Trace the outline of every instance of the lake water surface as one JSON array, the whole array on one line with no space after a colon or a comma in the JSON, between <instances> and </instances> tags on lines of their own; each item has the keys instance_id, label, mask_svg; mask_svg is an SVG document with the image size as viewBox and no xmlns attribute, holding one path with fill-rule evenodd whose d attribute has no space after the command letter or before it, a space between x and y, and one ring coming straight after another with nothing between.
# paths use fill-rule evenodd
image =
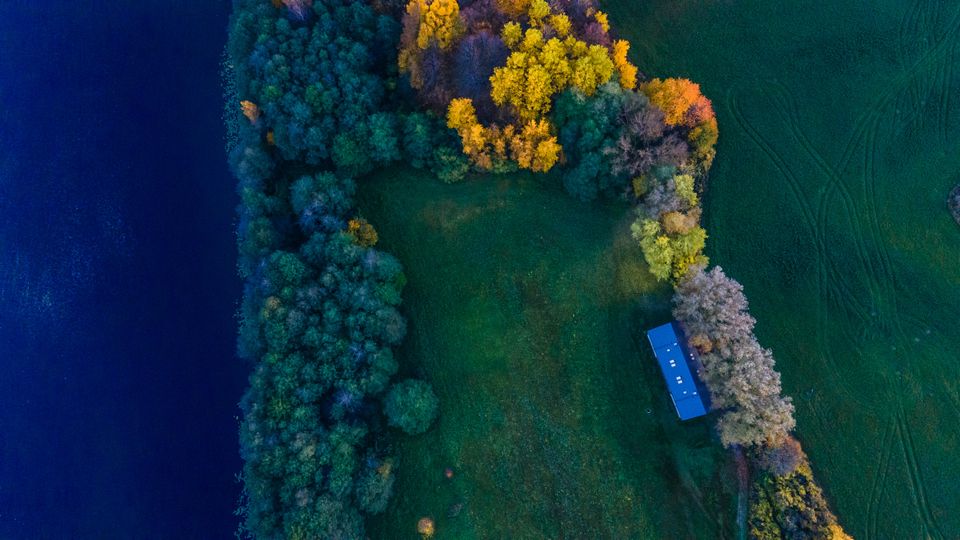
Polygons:
<instances>
[{"instance_id":1,"label":"lake water surface","mask_svg":"<svg viewBox=\"0 0 960 540\"><path fill-rule=\"evenodd\" d=\"M239 496L236 406L247 370L235 356L235 304L241 289L236 275L233 225L236 197L223 152L222 103L218 72L229 10L229 1L84 2L7 0L0 3L0 501L0 538L230 538L237 524L232 512Z\"/></svg>"}]
</instances>

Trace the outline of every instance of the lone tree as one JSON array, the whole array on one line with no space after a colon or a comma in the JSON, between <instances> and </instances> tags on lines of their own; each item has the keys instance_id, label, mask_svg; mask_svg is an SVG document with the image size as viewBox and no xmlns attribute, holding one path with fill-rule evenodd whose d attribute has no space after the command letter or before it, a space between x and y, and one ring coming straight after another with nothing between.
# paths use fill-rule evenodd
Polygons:
<instances>
[{"instance_id":1,"label":"lone tree","mask_svg":"<svg viewBox=\"0 0 960 540\"><path fill-rule=\"evenodd\" d=\"M425 381L409 379L394 385L387 394L384 404L384 409L390 425L401 429L408 434L414 435L425 432L431 425L437 416L438 400L430 386Z\"/></svg>"}]
</instances>

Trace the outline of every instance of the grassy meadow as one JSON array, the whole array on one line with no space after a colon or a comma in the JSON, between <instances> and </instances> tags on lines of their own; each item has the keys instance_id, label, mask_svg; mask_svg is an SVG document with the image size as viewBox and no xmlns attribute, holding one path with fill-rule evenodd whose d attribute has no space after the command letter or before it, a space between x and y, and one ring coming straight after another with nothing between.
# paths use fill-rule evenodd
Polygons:
<instances>
[{"instance_id":1,"label":"grassy meadow","mask_svg":"<svg viewBox=\"0 0 960 540\"><path fill-rule=\"evenodd\" d=\"M761 342L774 350L787 394L795 397L799 436L843 526L856 538L960 538L960 322L960 230L947 212L946 196L960 178L960 79L956 76L960 49L960 4L946 2L880 1L789 3L760 1L722 2L655 0L651 2L602 2L619 34L633 43L631 58L648 77L683 76L699 81L716 108L721 135L705 206L709 256L746 287Z\"/></svg>"},{"instance_id":2,"label":"grassy meadow","mask_svg":"<svg viewBox=\"0 0 960 540\"><path fill-rule=\"evenodd\" d=\"M440 421L425 436L395 438L399 464L397 490L385 515L372 523L372 538L416 538L416 520L428 515L437 522L437 538L709 538L733 536L735 511L730 462L712 436L709 418L679 424L642 331L669 319L669 287L653 282L629 233L629 214L625 205L580 203L556 187L544 186L529 174L477 178L447 186L420 172L401 169L382 173L361 183L360 209L378 227L382 246L403 260L408 280L403 309L409 321L409 333L399 353L403 371L430 379L441 401ZM449 480L444 473L448 466L455 473Z\"/></svg>"}]
</instances>

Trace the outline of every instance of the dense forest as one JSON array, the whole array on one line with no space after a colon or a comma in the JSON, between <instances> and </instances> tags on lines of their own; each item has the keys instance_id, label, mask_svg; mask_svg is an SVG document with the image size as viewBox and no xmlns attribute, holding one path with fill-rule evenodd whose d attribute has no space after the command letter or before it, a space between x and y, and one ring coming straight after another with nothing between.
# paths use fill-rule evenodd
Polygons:
<instances>
[{"instance_id":1,"label":"dense forest","mask_svg":"<svg viewBox=\"0 0 960 540\"><path fill-rule=\"evenodd\" d=\"M845 538L817 485L793 431L793 405L782 393L772 353L758 344L741 286L719 268L707 269L701 200L719 131L711 103L689 79L646 79L628 59L629 43L613 36L608 17L590 0L412 0L406 5L358 0L238 0L235 5L226 67L231 159L241 199L238 230L239 270L246 283L240 319L239 353L252 363L250 387L242 401L241 452L245 462L241 534L261 538L363 538L364 516L386 511L395 477L389 442L398 430L411 436L426 431L442 408L426 380L394 380L399 367L392 351L404 339L406 324L399 310L405 279L400 261L377 248L377 229L355 211L356 178L400 160L430 172L443 182L457 182L470 175L533 170L579 199L614 198L631 202L635 219L630 229L653 275L676 286L674 313L701 354L703 378L712 396L720 442L750 456L752 464L750 535L756 538Z\"/></svg>"}]
</instances>

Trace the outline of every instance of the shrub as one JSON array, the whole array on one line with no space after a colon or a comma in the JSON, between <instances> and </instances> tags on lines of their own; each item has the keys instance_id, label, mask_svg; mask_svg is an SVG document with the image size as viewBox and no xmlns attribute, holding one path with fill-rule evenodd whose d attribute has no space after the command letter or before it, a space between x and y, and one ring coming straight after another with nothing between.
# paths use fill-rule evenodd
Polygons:
<instances>
[{"instance_id":1,"label":"shrub","mask_svg":"<svg viewBox=\"0 0 960 540\"><path fill-rule=\"evenodd\" d=\"M438 147L434 153L434 164L432 168L435 175L444 183L455 183L463 180L471 168L467 159L462 153L448 147Z\"/></svg>"},{"instance_id":2,"label":"shrub","mask_svg":"<svg viewBox=\"0 0 960 540\"><path fill-rule=\"evenodd\" d=\"M438 400L428 384L419 380L409 379L395 384L388 393L384 401L384 410L390 425L401 429L408 434L418 434L427 430L437 416Z\"/></svg>"},{"instance_id":3,"label":"shrub","mask_svg":"<svg viewBox=\"0 0 960 540\"><path fill-rule=\"evenodd\" d=\"M356 485L356 498L361 509L371 514L378 514L384 511L391 496L395 479L392 469L393 463L389 460L382 462L374 458L370 458L365 472L358 479Z\"/></svg>"},{"instance_id":4,"label":"shrub","mask_svg":"<svg viewBox=\"0 0 960 540\"><path fill-rule=\"evenodd\" d=\"M765 446L759 449L757 453L756 462L766 471L776 476L785 476L793 473L800 465L806 461L806 456L803 451L799 442L794 438L788 436L779 446Z\"/></svg>"}]
</instances>

